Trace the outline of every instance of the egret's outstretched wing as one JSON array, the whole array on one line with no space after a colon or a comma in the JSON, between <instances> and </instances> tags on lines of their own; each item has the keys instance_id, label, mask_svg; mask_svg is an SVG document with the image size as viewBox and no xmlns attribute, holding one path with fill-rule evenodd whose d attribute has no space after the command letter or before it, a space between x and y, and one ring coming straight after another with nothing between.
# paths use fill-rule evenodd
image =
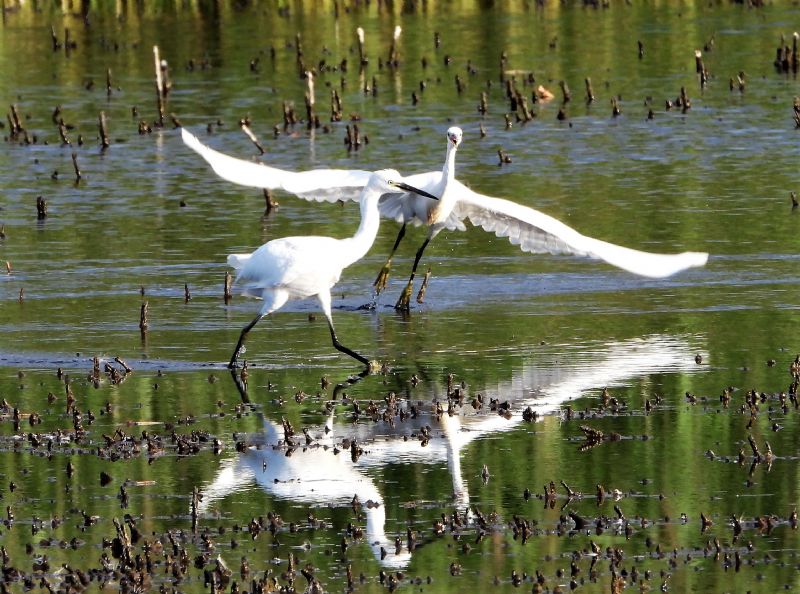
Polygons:
<instances>
[{"instance_id":1,"label":"egret's outstretched wing","mask_svg":"<svg viewBox=\"0 0 800 594\"><path fill-rule=\"evenodd\" d=\"M702 266L706 263L709 254L696 252L686 252L678 254L655 254L634 250L585 236L554 218L531 208L506 200L478 194L459 182L455 182L459 198L454 211L460 218L469 218L472 223L501 237L507 237L512 244L517 245L524 251L534 253L570 254L593 257L635 274L653 278L662 278L691 267Z\"/></svg>"},{"instance_id":2,"label":"egret's outstretched wing","mask_svg":"<svg viewBox=\"0 0 800 594\"><path fill-rule=\"evenodd\" d=\"M244 186L268 189L280 189L307 200L334 202L338 200L358 200L361 190L368 182L371 172L360 170L323 169L300 172L292 172L249 161L228 156L205 145L183 127L181 131L183 142L204 158L216 173L225 180Z\"/></svg>"}]
</instances>

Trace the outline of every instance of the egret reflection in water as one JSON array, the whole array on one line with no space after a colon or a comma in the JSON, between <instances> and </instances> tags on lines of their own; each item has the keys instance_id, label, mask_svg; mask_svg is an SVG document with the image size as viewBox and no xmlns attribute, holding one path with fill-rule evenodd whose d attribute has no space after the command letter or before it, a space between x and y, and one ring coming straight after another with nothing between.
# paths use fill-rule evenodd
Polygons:
<instances>
[{"instance_id":1,"label":"egret reflection in water","mask_svg":"<svg viewBox=\"0 0 800 594\"><path fill-rule=\"evenodd\" d=\"M523 412L530 407L537 420L559 412L561 406L593 389L619 387L651 374L686 373L702 369L694 362L697 352L706 357L698 338L656 335L605 344L581 352L576 360L551 364L533 363L525 365L509 379L479 389L485 400L498 399L509 404L506 414L464 406L438 416L428 413L400 422L365 422L337 421L334 412L324 426L305 427L314 440L313 446L292 449L287 456L282 425L265 418L263 431L251 441L252 447L222 465L214 481L204 489L203 511L207 511L219 500L255 483L272 496L312 506L350 506L354 496L358 497L366 518L366 538L375 556L384 567L399 568L410 563L412 552L397 549L386 533L386 513L382 488L369 474L369 469L397 463L428 464L446 464L451 478L455 507L462 511L469 506L469 491L461 469L462 452L472 441L516 429L523 421ZM334 454L334 445L341 445L344 438L356 440L366 451L354 461L344 450ZM403 439L427 425L434 427L423 447L419 439ZM433 402L447 395L431 383L429 396ZM400 406L410 406L404 400Z\"/></svg>"},{"instance_id":2,"label":"egret reflection in water","mask_svg":"<svg viewBox=\"0 0 800 594\"><path fill-rule=\"evenodd\" d=\"M204 489L201 511L207 510L217 500L255 482L263 489L275 497L313 506L349 507L356 496L366 517L366 529L365 536L375 555L385 567L401 568L408 564L412 555L406 551L397 551L385 533L386 513L383 496L374 481L355 464L346 452L333 453L335 443L341 444L342 435L318 427L308 430L316 439L313 446L287 450L282 444L284 433L281 425L265 418L262 432L250 440L253 445L246 451L223 465L212 484ZM332 414L327 427L334 426Z\"/></svg>"}]
</instances>

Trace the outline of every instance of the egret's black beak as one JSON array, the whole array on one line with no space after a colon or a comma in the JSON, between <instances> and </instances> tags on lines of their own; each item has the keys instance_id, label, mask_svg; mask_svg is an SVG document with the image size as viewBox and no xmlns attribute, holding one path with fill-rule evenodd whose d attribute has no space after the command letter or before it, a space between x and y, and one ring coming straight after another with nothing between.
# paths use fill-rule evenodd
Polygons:
<instances>
[{"instance_id":1,"label":"egret's black beak","mask_svg":"<svg viewBox=\"0 0 800 594\"><path fill-rule=\"evenodd\" d=\"M439 198L423 190L414 187L402 182L389 182L394 186L409 192L412 192L435 200L439 200Z\"/></svg>"}]
</instances>

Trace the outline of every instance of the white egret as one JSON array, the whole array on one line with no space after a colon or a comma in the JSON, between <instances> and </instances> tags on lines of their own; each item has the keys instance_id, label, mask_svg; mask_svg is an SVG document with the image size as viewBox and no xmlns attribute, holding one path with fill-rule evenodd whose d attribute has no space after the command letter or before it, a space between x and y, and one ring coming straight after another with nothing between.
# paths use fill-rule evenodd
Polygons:
<instances>
[{"instance_id":1,"label":"white egret","mask_svg":"<svg viewBox=\"0 0 800 594\"><path fill-rule=\"evenodd\" d=\"M354 236L344 239L316 236L287 237L269 241L251 254L235 254L228 256L228 264L238 271L235 282L242 283L245 295L261 298L265 301L259 313L242 331L228 366L234 368L248 332L264 317L277 310L290 300L316 296L328 321L333 347L369 366L369 360L341 344L336 335L332 321L330 289L338 282L342 270L364 256L373 244L378 231L380 219L378 204L380 196L394 191L404 195L408 192L422 194L435 199L433 195L403 182L396 170L383 170L373 173L361 193L361 223Z\"/></svg>"},{"instance_id":2,"label":"white egret","mask_svg":"<svg viewBox=\"0 0 800 594\"><path fill-rule=\"evenodd\" d=\"M408 197L394 193L382 199L379 206L381 214L402 224L391 253L374 284L379 292L385 284L393 254L404 235L407 223L429 226L427 237L417 252L409 281L396 305L397 309L407 309L419 260L428 244L442 229L466 230L464 219L517 245L525 252L578 255L599 259L634 274L652 278L663 278L692 267L705 265L709 254L700 252L686 252L675 254L656 254L635 250L585 236L549 215L505 199L490 197L473 191L455 178L455 154L462 137L461 128L453 127L447 130L447 151L443 170L407 176L406 182L440 197L439 203L418 196ZM240 185L270 189L281 189L304 199L320 201L353 200L369 178L369 172L361 170L321 169L299 172L288 171L228 156L206 146L184 128L182 134L184 142L203 157L219 176Z\"/></svg>"}]
</instances>

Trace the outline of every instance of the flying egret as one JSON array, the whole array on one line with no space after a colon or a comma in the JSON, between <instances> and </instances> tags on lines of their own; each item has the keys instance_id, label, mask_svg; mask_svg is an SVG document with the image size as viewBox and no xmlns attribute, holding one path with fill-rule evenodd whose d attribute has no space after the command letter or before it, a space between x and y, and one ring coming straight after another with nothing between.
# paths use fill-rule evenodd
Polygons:
<instances>
[{"instance_id":1,"label":"flying egret","mask_svg":"<svg viewBox=\"0 0 800 594\"><path fill-rule=\"evenodd\" d=\"M402 225L391 253L375 281L378 292L384 287L393 255L404 235L407 223L429 226L427 236L416 254L411 276L395 307L399 309L408 309L416 269L427 244L443 229L466 231L464 219L517 245L525 252L578 255L599 259L634 274L652 278L663 278L692 267L705 265L709 254L698 252L685 252L677 254L656 254L635 250L585 236L549 215L505 199L490 197L473 191L455 178L455 155L462 138L461 128L448 128L446 158L443 170L412 175L403 179L408 183L440 197L438 203L419 196L405 196L393 193L381 200L379 207L382 216L396 220ZM224 179L245 186L282 190L308 200L322 201L353 200L369 178L370 172L361 170L319 169L301 172L293 172L228 156L206 146L183 127L182 135L184 142L203 157L217 174Z\"/></svg>"},{"instance_id":2,"label":"flying egret","mask_svg":"<svg viewBox=\"0 0 800 594\"><path fill-rule=\"evenodd\" d=\"M343 269L362 258L372 246L378 231L380 219L378 204L380 196L393 192L403 195L407 193L419 193L435 200L435 196L401 181L400 174L394 170L384 170L373 173L361 193L361 222L354 236L344 239L316 236L286 237L270 241L250 254L234 254L228 256L228 264L237 270L236 282L242 283L245 295L261 298L265 301L258 315L242 330L228 367L235 368L247 334L262 318L279 309L289 300L316 296L327 319L333 345L338 350L349 355L369 367L369 360L341 344L336 335L332 320L330 290L338 281Z\"/></svg>"}]
</instances>

